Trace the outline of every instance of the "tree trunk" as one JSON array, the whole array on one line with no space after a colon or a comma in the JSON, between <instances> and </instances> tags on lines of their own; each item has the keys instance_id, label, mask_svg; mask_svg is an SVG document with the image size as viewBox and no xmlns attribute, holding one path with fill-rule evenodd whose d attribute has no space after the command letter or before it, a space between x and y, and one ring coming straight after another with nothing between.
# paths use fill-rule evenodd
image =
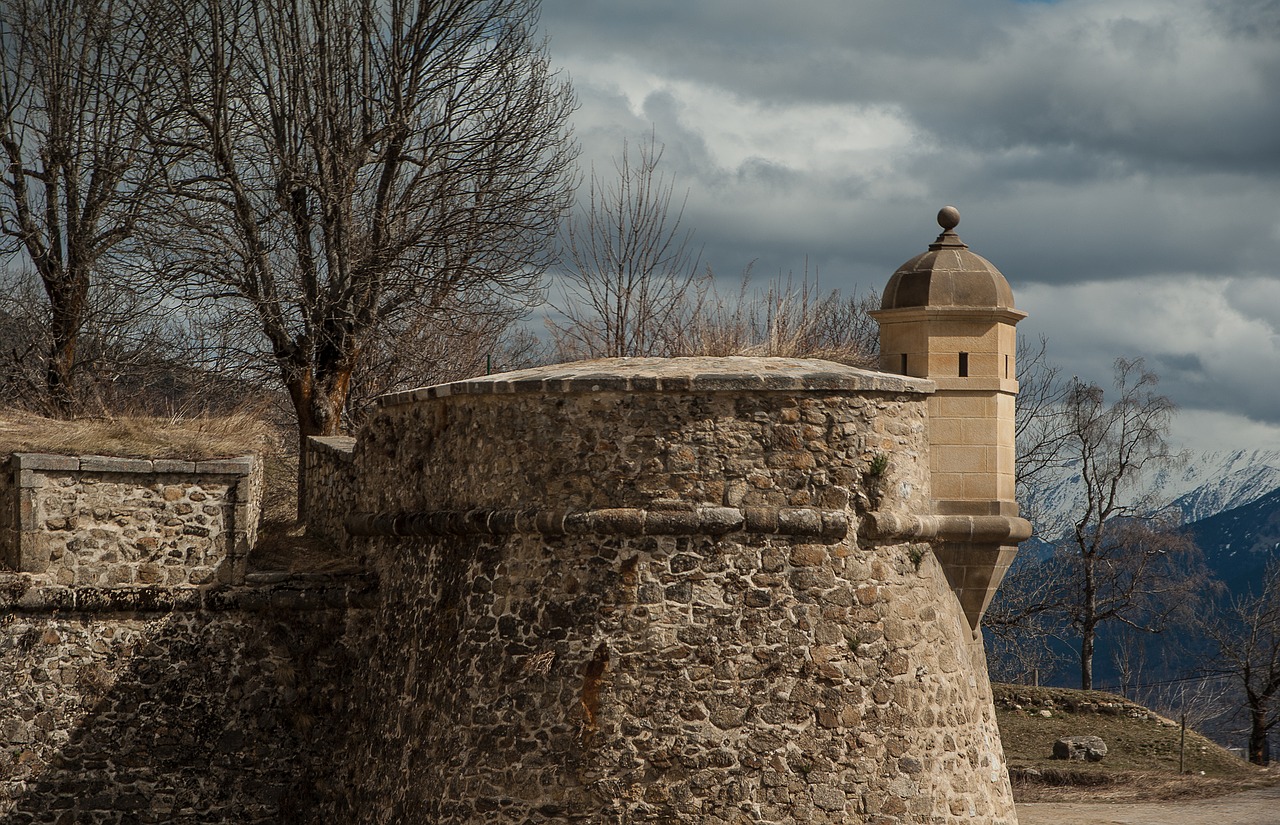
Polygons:
<instances>
[{"instance_id":1,"label":"tree trunk","mask_svg":"<svg viewBox=\"0 0 1280 825\"><path fill-rule=\"evenodd\" d=\"M1093 660L1095 637L1095 631L1091 626L1082 630L1081 647L1081 690L1093 690L1093 683L1092 664Z\"/></svg>"},{"instance_id":2,"label":"tree trunk","mask_svg":"<svg viewBox=\"0 0 1280 825\"><path fill-rule=\"evenodd\" d=\"M1250 720L1251 724L1249 737L1248 754L1249 761L1254 764L1265 766L1269 764L1270 758L1268 736L1268 729L1266 723L1266 706L1254 704L1250 708Z\"/></svg>"},{"instance_id":3,"label":"tree trunk","mask_svg":"<svg viewBox=\"0 0 1280 825\"><path fill-rule=\"evenodd\" d=\"M342 413L350 390L351 368L343 366L329 372L326 380L316 380L312 368L302 368L284 376L295 411L298 431L298 475L297 498L298 521L306 521L305 491L306 487L306 461L309 436L336 436L342 434Z\"/></svg>"},{"instance_id":4,"label":"tree trunk","mask_svg":"<svg viewBox=\"0 0 1280 825\"><path fill-rule=\"evenodd\" d=\"M1082 605L1083 613L1081 624L1081 690L1093 690L1093 674L1092 670L1097 624L1097 586L1094 576L1093 555L1090 551L1084 560L1083 593Z\"/></svg>"},{"instance_id":5,"label":"tree trunk","mask_svg":"<svg viewBox=\"0 0 1280 825\"><path fill-rule=\"evenodd\" d=\"M42 273L51 311L50 333L52 341L46 368L46 390L55 413L64 418L69 417L75 412L77 397L74 384L75 356L87 298L89 276L87 272L73 269L49 274Z\"/></svg>"},{"instance_id":6,"label":"tree trunk","mask_svg":"<svg viewBox=\"0 0 1280 825\"><path fill-rule=\"evenodd\" d=\"M54 340L51 346L46 367L46 391L54 413L61 418L69 418L73 415L76 405L76 396L73 380L77 336L61 337L55 333Z\"/></svg>"}]
</instances>

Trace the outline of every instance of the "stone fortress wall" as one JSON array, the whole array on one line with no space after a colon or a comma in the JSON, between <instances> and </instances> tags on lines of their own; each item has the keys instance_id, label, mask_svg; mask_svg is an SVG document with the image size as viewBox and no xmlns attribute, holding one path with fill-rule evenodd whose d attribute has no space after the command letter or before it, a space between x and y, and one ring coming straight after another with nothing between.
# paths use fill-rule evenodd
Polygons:
<instances>
[{"instance_id":1,"label":"stone fortress wall","mask_svg":"<svg viewBox=\"0 0 1280 825\"><path fill-rule=\"evenodd\" d=\"M247 555L256 539L261 500L262 468L255 457L200 462L16 453L0 466L7 518L0 522L0 557L10 569L40 576L63 586L154 585L175 586L243 582Z\"/></svg>"},{"instance_id":2,"label":"stone fortress wall","mask_svg":"<svg viewBox=\"0 0 1280 825\"><path fill-rule=\"evenodd\" d=\"M868 510L924 514L930 507L926 410L932 384L809 360L729 358L606 360L514 373L385 398L355 446L356 477L397 479L400 483L359 485L352 527L383 585L370 659L338 781L346 807L326 810L333 822L360 812L366 822L919 822L1013 822L1013 809L980 644L927 543L871 532Z\"/></svg>"},{"instance_id":3,"label":"stone fortress wall","mask_svg":"<svg viewBox=\"0 0 1280 825\"><path fill-rule=\"evenodd\" d=\"M977 624L1027 527L1002 476L1015 382L984 372L1009 369L1016 311L998 270L970 253L940 214L944 235L895 274L881 310L883 373L790 359L613 359L482 378L385 397L357 439L315 439L306 454L308 532L366 561L368 575L248 572L261 489L256 461L182 465L87 456L14 456L0 483L0 601L0 822L315 822L1015 823ZM932 418L947 417L947 449L938 451ZM977 450L954 449L955 432L970 433ZM938 495L938 474L966 479Z\"/></svg>"},{"instance_id":4,"label":"stone fortress wall","mask_svg":"<svg viewBox=\"0 0 1280 825\"><path fill-rule=\"evenodd\" d=\"M341 548L349 542L344 524L346 516L354 509L357 487L353 460L356 439L348 437L311 437L304 455L299 459L305 462L305 483L303 491L302 512L307 525L307 535Z\"/></svg>"},{"instance_id":5,"label":"stone fortress wall","mask_svg":"<svg viewBox=\"0 0 1280 825\"><path fill-rule=\"evenodd\" d=\"M351 654L340 642L349 619L364 612L370 599L367 582L315 575L280 577L246 572L245 560L256 537L261 499L261 465L255 457L196 462L17 453L0 467L0 552L9 571L0 573L0 823L123 822L155 823L278 822L308 808L327 766L322 759L346 691Z\"/></svg>"}]
</instances>

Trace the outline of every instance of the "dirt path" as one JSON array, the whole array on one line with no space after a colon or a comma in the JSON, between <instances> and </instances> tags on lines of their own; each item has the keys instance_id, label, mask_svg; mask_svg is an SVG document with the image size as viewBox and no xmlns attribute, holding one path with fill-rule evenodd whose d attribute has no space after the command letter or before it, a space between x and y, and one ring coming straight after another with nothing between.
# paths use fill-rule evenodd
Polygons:
<instances>
[{"instance_id":1,"label":"dirt path","mask_svg":"<svg viewBox=\"0 0 1280 825\"><path fill-rule=\"evenodd\" d=\"M1017 805L1019 825L1171 825L1280 825L1280 785L1204 800L1170 803L1027 803Z\"/></svg>"}]
</instances>

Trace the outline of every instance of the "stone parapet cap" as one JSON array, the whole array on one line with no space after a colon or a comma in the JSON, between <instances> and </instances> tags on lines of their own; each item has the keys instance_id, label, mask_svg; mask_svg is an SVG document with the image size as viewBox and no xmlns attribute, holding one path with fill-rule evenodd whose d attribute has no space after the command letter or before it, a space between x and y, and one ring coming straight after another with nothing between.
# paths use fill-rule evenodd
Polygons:
<instances>
[{"instance_id":1,"label":"stone parapet cap","mask_svg":"<svg viewBox=\"0 0 1280 825\"><path fill-rule=\"evenodd\" d=\"M86 472L144 474L250 475L257 464L257 458L251 455L231 458L196 461L165 459L142 459L95 455L72 456L37 453L13 453L11 459L14 469L47 472Z\"/></svg>"},{"instance_id":2,"label":"stone parapet cap","mask_svg":"<svg viewBox=\"0 0 1280 825\"><path fill-rule=\"evenodd\" d=\"M307 440L309 445L313 448L327 453L341 459L349 461L353 459L356 438L345 436L309 436Z\"/></svg>"},{"instance_id":3,"label":"stone parapet cap","mask_svg":"<svg viewBox=\"0 0 1280 825\"><path fill-rule=\"evenodd\" d=\"M872 536L879 539L903 539L934 540L950 542L1007 545L1024 541L1032 535L1032 526L1027 519L1000 515L919 515L885 512L869 512L864 523L868 525Z\"/></svg>"},{"instance_id":4,"label":"stone parapet cap","mask_svg":"<svg viewBox=\"0 0 1280 825\"><path fill-rule=\"evenodd\" d=\"M932 381L861 369L816 359L733 356L725 357L653 358L613 358L569 363L474 378L381 396L377 402L384 407L458 395L533 393L654 392L783 392L819 391L930 394L934 388Z\"/></svg>"}]
</instances>

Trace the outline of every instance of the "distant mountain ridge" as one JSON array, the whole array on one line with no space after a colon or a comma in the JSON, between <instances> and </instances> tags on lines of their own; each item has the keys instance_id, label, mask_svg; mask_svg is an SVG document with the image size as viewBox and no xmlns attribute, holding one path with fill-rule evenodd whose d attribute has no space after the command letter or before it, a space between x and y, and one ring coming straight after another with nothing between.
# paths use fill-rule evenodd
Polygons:
<instances>
[{"instance_id":1,"label":"distant mountain ridge","mask_svg":"<svg viewBox=\"0 0 1280 825\"><path fill-rule=\"evenodd\" d=\"M1135 501L1145 492L1151 492L1157 504L1165 504L1179 510L1184 524L1202 521L1223 512L1250 504L1280 488L1280 450L1236 450L1193 453L1185 464L1153 475L1142 490L1129 491L1128 503ZM1075 512L1083 501L1080 476L1069 463L1060 469L1059 477L1026 497L1027 507L1037 525L1047 534L1060 533L1069 528Z\"/></svg>"},{"instance_id":2,"label":"distant mountain ridge","mask_svg":"<svg viewBox=\"0 0 1280 825\"><path fill-rule=\"evenodd\" d=\"M1280 553L1280 489L1276 489L1247 504L1218 513L1189 525L1195 540L1204 553L1206 563L1219 579L1223 581L1231 592L1240 593L1252 588L1261 580L1267 561Z\"/></svg>"},{"instance_id":3,"label":"distant mountain ridge","mask_svg":"<svg viewBox=\"0 0 1280 825\"><path fill-rule=\"evenodd\" d=\"M1247 505L1280 488L1280 451L1239 450L1227 452L1204 452L1179 470L1167 471L1156 478L1156 485L1183 514L1184 523L1200 521L1225 511ZM1169 491L1186 490L1170 497Z\"/></svg>"}]
</instances>

